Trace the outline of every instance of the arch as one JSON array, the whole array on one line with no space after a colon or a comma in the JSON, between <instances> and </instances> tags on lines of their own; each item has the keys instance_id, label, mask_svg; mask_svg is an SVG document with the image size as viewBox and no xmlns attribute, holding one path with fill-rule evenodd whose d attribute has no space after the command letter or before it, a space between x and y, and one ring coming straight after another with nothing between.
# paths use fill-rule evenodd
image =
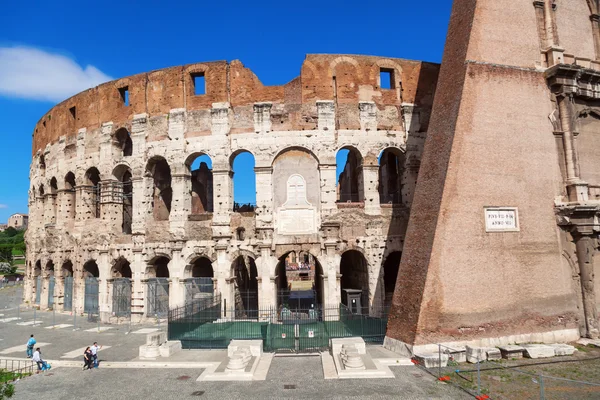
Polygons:
<instances>
[{"instance_id":1,"label":"arch","mask_svg":"<svg viewBox=\"0 0 600 400\"><path fill-rule=\"evenodd\" d=\"M84 176L85 186L82 195L84 199L83 203L86 205L92 218L100 218L101 212L100 192L101 190L100 185L101 179L99 170L95 167L91 167L86 172Z\"/></svg>"},{"instance_id":2,"label":"arch","mask_svg":"<svg viewBox=\"0 0 600 400\"><path fill-rule=\"evenodd\" d=\"M99 269L97 264L95 260L89 260L84 264L83 271L84 278L99 278Z\"/></svg>"},{"instance_id":3,"label":"arch","mask_svg":"<svg viewBox=\"0 0 600 400\"><path fill-rule=\"evenodd\" d=\"M54 270L54 263L52 260L48 260L46 263L44 271L46 276L54 276L55 271Z\"/></svg>"},{"instance_id":4,"label":"arch","mask_svg":"<svg viewBox=\"0 0 600 400\"><path fill-rule=\"evenodd\" d=\"M39 196L42 197L45 195L45 191L44 186L43 184L40 184L39 189Z\"/></svg>"},{"instance_id":5,"label":"arch","mask_svg":"<svg viewBox=\"0 0 600 400\"><path fill-rule=\"evenodd\" d=\"M397 148L393 147L388 147L382 151L379 157L379 183L378 187L381 204L404 204L402 192L404 177L405 165L406 161L404 152Z\"/></svg>"},{"instance_id":6,"label":"arch","mask_svg":"<svg viewBox=\"0 0 600 400\"><path fill-rule=\"evenodd\" d=\"M131 169L128 165L120 164L113 169L113 175L119 182L116 188L116 192L121 194L120 203L121 201L121 223L122 233L127 234L132 234L133 205L132 190L133 190L132 183L132 174Z\"/></svg>"},{"instance_id":7,"label":"arch","mask_svg":"<svg viewBox=\"0 0 600 400\"><path fill-rule=\"evenodd\" d=\"M391 306L392 299L396 284L402 253L401 251L394 251L387 255L383 263L383 277L384 299L384 306L386 309Z\"/></svg>"},{"instance_id":8,"label":"arch","mask_svg":"<svg viewBox=\"0 0 600 400\"><path fill-rule=\"evenodd\" d=\"M65 175L64 182L65 195L63 200L66 204L63 205L63 209L65 210L65 215L67 219L73 219L76 217L77 209L76 183L75 175L73 172L69 172Z\"/></svg>"},{"instance_id":9,"label":"arch","mask_svg":"<svg viewBox=\"0 0 600 400\"><path fill-rule=\"evenodd\" d=\"M50 181L50 194L55 195L57 194L58 190L58 183L56 178L54 177L52 177Z\"/></svg>"},{"instance_id":10,"label":"arch","mask_svg":"<svg viewBox=\"0 0 600 400\"><path fill-rule=\"evenodd\" d=\"M369 304L369 272L368 263L363 253L357 250L348 250L343 253L340 262L340 271L341 275L340 284L342 303L351 308L353 312L365 313L364 310L368 310Z\"/></svg>"},{"instance_id":11,"label":"arch","mask_svg":"<svg viewBox=\"0 0 600 400\"><path fill-rule=\"evenodd\" d=\"M127 278L132 279L132 274L131 267L129 261L123 257L119 257L113 264L111 271L111 278Z\"/></svg>"},{"instance_id":12,"label":"arch","mask_svg":"<svg viewBox=\"0 0 600 400\"><path fill-rule=\"evenodd\" d=\"M33 276L36 277L42 274L42 269L41 260L37 260L33 271Z\"/></svg>"},{"instance_id":13,"label":"arch","mask_svg":"<svg viewBox=\"0 0 600 400\"><path fill-rule=\"evenodd\" d=\"M191 177L191 214L196 215L213 212L214 208L213 201L213 182L212 159L207 153L194 153L186 159L186 164Z\"/></svg>"},{"instance_id":14,"label":"arch","mask_svg":"<svg viewBox=\"0 0 600 400\"><path fill-rule=\"evenodd\" d=\"M173 194L171 184L172 182L171 169L165 158L158 156L154 156L148 161L146 169L147 174L153 178L153 191L152 206L154 219L157 221L165 221L169 219Z\"/></svg>"},{"instance_id":15,"label":"arch","mask_svg":"<svg viewBox=\"0 0 600 400\"><path fill-rule=\"evenodd\" d=\"M148 278L170 278L170 273L168 265L171 261L169 257L163 256L156 256L152 261L148 263L146 270L146 274Z\"/></svg>"},{"instance_id":16,"label":"arch","mask_svg":"<svg viewBox=\"0 0 600 400\"><path fill-rule=\"evenodd\" d=\"M256 183L255 164L256 166L255 156L249 151L242 149L238 149L230 157L231 176L233 189L233 212L249 212L254 211L256 204Z\"/></svg>"},{"instance_id":17,"label":"arch","mask_svg":"<svg viewBox=\"0 0 600 400\"><path fill-rule=\"evenodd\" d=\"M45 171L46 168L45 157L43 154L40 154L38 160L38 164L39 168L43 171Z\"/></svg>"},{"instance_id":18,"label":"arch","mask_svg":"<svg viewBox=\"0 0 600 400\"><path fill-rule=\"evenodd\" d=\"M359 150L355 147L347 145L339 149L336 154L337 194L337 201L345 203L348 202L360 202L364 201L363 157Z\"/></svg>"},{"instance_id":19,"label":"arch","mask_svg":"<svg viewBox=\"0 0 600 400\"><path fill-rule=\"evenodd\" d=\"M359 68L359 63L354 59L350 57L346 56L341 56L336 58L330 62L330 68L329 68L331 76L336 76L336 67L340 64L344 63L348 63L350 64L357 69L358 72Z\"/></svg>"},{"instance_id":20,"label":"arch","mask_svg":"<svg viewBox=\"0 0 600 400\"><path fill-rule=\"evenodd\" d=\"M121 156L125 157L127 156L131 156L133 151L133 145L130 133L126 128L120 128L114 133L113 138L113 147L119 152Z\"/></svg>"},{"instance_id":21,"label":"arch","mask_svg":"<svg viewBox=\"0 0 600 400\"><path fill-rule=\"evenodd\" d=\"M73 264L70 260L66 260L62 263L61 270L61 275L63 278L68 277L73 277Z\"/></svg>"},{"instance_id":22,"label":"arch","mask_svg":"<svg viewBox=\"0 0 600 400\"><path fill-rule=\"evenodd\" d=\"M300 249L296 250L289 250L280 256L275 271L275 283L277 290L277 304L278 308L283 307L290 310L306 310L318 308L323 302L323 270L317 258L310 251Z\"/></svg>"},{"instance_id":23,"label":"arch","mask_svg":"<svg viewBox=\"0 0 600 400\"><path fill-rule=\"evenodd\" d=\"M187 278L214 278L214 271L211 259L204 256L198 256L185 268L185 274Z\"/></svg>"},{"instance_id":24,"label":"arch","mask_svg":"<svg viewBox=\"0 0 600 400\"><path fill-rule=\"evenodd\" d=\"M312 150L302 146L290 146L292 147L287 147L278 152L272 159L270 164L273 166L278 158L282 156L285 153L294 150L304 152L310 155L316 160L319 165L320 163L319 159L317 156Z\"/></svg>"},{"instance_id":25,"label":"arch","mask_svg":"<svg viewBox=\"0 0 600 400\"><path fill-rule=\"evenodd\" d=\"M233 260L231 267L231 273L234 278L234 297L236 313L251 317L255 317L258 310L258 273L255 258L247 255L239 255Z\"/></svg>"}]
</instances>

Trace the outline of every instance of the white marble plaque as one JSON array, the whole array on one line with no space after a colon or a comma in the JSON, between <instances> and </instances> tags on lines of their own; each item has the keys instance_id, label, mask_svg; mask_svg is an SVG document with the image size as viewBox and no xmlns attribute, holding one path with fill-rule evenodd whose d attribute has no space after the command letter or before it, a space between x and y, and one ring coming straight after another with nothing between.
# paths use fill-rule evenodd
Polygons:
<instances>
[{"instance_id":1,"label":"white marble plaque","mask_svg":"<svg viewBox=\"0 0 600 400\"><path fill-rule=\"evenodd\" d=\"M484 209L486 232L512 232L519 231L518 209L515 207L486 207Z\"/></svg>"},{"instance_id":2,"label":"white marble plaque","mask_svg":"<svg viewBox=\"0 0 600 400\"><path fill-rule=\"evenodd\" d=\"M280 209L278 221L278 233L283 234L311 234L316 232L315 219L315 209Z\"/></svg>"}]
</instances>

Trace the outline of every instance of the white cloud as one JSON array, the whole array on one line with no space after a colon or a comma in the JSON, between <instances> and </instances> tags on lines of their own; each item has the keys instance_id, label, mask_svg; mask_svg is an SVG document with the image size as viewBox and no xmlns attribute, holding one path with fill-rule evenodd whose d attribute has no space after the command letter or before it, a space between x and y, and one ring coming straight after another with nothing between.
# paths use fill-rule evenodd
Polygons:
<instances>
[{"instance_id":1,"label":"white cloud","mask_svg":"<svg viewBox=\"0 0 600 400\"><path fill-rule=\"evenodd\" d=\"M5 209L9 207L5 204L0 204L0 209Z\"/></svg>"},{"instance_id":2,"label":"white cloud","mask_svg":"<svg viewBox=\"0 0 600 400\"><path fill-rule=\"evenodd\" d=\"M88 65L84 68L71 59L63 55L51 53L31 47L0 47L0 95L38 100L47 100L55 102L61 101L77 93L113 79L93 66Z\"/></svg>"}]
</instances>

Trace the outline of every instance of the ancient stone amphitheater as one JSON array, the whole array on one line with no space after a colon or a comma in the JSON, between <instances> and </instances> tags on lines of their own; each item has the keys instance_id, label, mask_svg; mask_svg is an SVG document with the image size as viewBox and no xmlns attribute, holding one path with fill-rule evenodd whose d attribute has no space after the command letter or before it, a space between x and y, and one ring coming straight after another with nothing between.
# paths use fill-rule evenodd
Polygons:
<instances>
[{"instance_id":1,"label":"ancient stone amphitheater","mask_svg":"<svg viewBox=\"0 0 600 400\"><path fill-rule=\"evenodd\" d=\"M31 215L27 239L27 261L26 300L43 308L99 314L104 321L128 315L135 319L159 316L187 299L217 293L232 307L260 308L281 306L294 281L309 281L307 299L312 305L338 304L353 295L363 309L376 309L388 304L393 291L439 68L436 64L369 56L307 55L299 76L283 86L265 86L240 61L199 63L140 74L109 82L81 93L52 108L34 127L29 204ZM233 201L234 159L246 151L253 156L256 185L256 204L239 205ZM335 168L344 168L338 179Z\"/></svg>"}]
</instances>

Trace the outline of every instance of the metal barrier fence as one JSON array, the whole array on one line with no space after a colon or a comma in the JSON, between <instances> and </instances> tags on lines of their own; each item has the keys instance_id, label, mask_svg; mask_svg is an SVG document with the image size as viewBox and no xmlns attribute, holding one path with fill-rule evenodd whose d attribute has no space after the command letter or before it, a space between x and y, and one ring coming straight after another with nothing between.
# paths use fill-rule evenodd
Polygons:
<instances>
[{"instance_id":1,"label":"metal barrier fence","mask_svg":"<svg viewBox=\"0 0 600 400\"><path fill-rule=\"evenodd\" d=\"M0 360L0 384L13 381L33 374L37 369L37 364L30 360Z\"/></svg>"},{"instance_id":2,"label":"metal barrier fence","mask_svg":"<svg viewBox=\"0 0 600 400\"><path fill-rule=\"evenodd\" d=\"M18 285L22 285L23 283L22 279L21 281L0 281L0 289L7 287L17 286Z\"/></svg>"},{"instance_id":3,"label":"metal barrier fence","mask_svg":"<svg viewBox=\"0 0 600 400\"><path fill-rule=\"evenodd\" d=\"M329 339L360 336L368 343L383 343L387 324L387 315L380 311L375 316L352 314L346 306L342 305L304 309L295 309L271 307L242 312L226 308L221 302L221 298L217 296L209 301L193 302L169 311L168 328L168 340L180 340L184 349L199 348L209 349L226 348L232 339L262 340L266 351L301 352L323 350L329 348Z\"/></svg>"},{"instance_id":4,"label":"metal barrier fence","mask_svg":"<svg viewBox=\"0 0 600 400\"><path fill-rule=\"evenodd\" d=\"M416 356L412 361L434 376L439 380L457 387L467 392L479 400L490 399L541 399L545 400L564 399L600 399L600 382L592 382L579 377L586 376L598 377L597 371L600 364L600 357L596 356L586 358L578 357L573 358L563 357L556 359L514 359L486 360L485 352L481 355L473 355L469 363L465 363L465 354L454 348L438 344L438 351L431 354L427 363Z\"/></svg>"}]
</instances>

